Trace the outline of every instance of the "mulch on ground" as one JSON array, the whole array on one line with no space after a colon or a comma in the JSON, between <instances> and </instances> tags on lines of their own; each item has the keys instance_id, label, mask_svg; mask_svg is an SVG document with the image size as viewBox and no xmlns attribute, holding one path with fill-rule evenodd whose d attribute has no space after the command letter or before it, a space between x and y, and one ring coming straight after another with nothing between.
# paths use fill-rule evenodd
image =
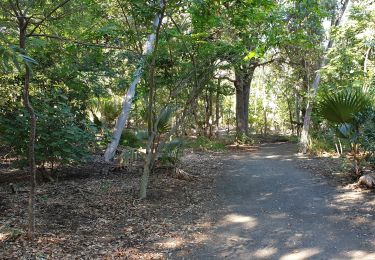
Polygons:
<instances>
[{"instance_id":1,"label":"mulch on ground","mask_svg":"<svg viewBox=\"0 0 375 260\"><path fill-rule=\"evenodd\" d=\"M0 170L0 245L1 259L146 259L166 259L170 254L182 256L189 253L190 248L204 242L209 236L209 229L213 221L209 211L219 206L219 197L214 191L215 179L221 172L220 154L189 152L183 159L180 168L197 178L191 181L175 179L165 170L160 170L151 176L147 200L138 200L138 188L142 169L123 170L101 174L102 164L94 162L78 167L72 167L58 170L58 182L39 182L37 188L36 221L37 239L33 242L26 239L28 187L27 173L14 170L4 163ZM10 186L11 181L17 192L13 193Z\"/></svg>"}]
</instances>

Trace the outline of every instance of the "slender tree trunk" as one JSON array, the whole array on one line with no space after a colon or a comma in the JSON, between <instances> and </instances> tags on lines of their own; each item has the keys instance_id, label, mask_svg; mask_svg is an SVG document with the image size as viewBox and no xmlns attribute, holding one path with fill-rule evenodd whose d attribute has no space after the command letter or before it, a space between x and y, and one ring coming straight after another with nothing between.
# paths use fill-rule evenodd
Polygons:
<instances>
[{"instance_id":1,"label":"slender tree trunk","mask_svg":"<svg viewBox=\"0 0 375 260\"><path fill-rule=\"evenodd\" d=\"M287 104L289 115L290 124L292 133L293 136L295 133L295 129L293 121L293 113L292 108L290 103L291 103L289 99L288 98L289 97L286 97L287 99Z\"/></svg>"},{"instance_id":2,"label":"slender tree trunk","mask_svg":"<svg viewBox=\"0 0 375 260\"><path fill-rule=\"evenodd\" d=\"M311 88L312 90L307 105L305 114L304 119L300 142L300 149L302 153L306 153L309 145L309 130L311 118L312 108L313 110L313 104L315 100L321 77L319 70L318 70ZM347 7L349 0L345 0L337 16L331 20L333 20L331 27L333 28L339 26L341 22ZM318 69L320 69L325 66L327 61L326 59L326 55L331 48L333 44L333 39L331 38L328 42L328 44L325 50Z\"/></svg>"},{"instance_id":3,"label":"slender tree trunk","mask_svg":"<svg viewBox=\"0 0 375 260\"><path fill-rule=\"evenodd\" d=\"M369 47L366 52L365 54L364 63L364 84L363 88L365 93L367 93L369 89L369 85L370 85L368 81L369 81L368 78L368 63L369 57L372 47Z\"/></svg>"},{"instance_id":4,"label":"slender tree trunk","mask_svg":"<svg viewBox=\"0 0 375 260\"><path fill-rule=\"evenodd\" d=\"M104 159L108 162L112 160L114 156L116 151L123 131L129 116L131 110L132 104L135 94L136 86L140 81L143 73L145 62L146 57L151 54L154 50L155 46L155 42L158 28L160 28L162 21L162 12L156 14L153 24L153 32L148 38L144 52L144 56L141 60L139 66L134 73L133 80L126 94L123 99L122 110L117 120L113 133L111 142L108 146L106 150L104 155ZM165 7L164 0L160 0L160 9L164 10Z\"/></svg>"},{"instance_id":5,"label":"slender tree trunk","mask_svg":"<svg viewBox=\"0 0 375 260\"><path fill-rule=\"evenodd\" d=\"M295 95L295 108L296 124L296 133L299 138L301 130L300 123L301 125L300 112L300 99L297 88L296 90Z\"/></svg>"},{"instance_id":6,"label":"slender tree trunk","mask_svg":"<svg viewBox=\"0 0 375 260\"><path fill-rule=\"evenodd\" d=\"M209 138L212 138L213 134L213 94L212 90L209 90L209 112L208 123L209 129L207 130L209 130L208 134Z\"/></svg>"},{"instance_id":7,"label":"slender tree trunk","mask_svg":"<svg viewBox=\"0 0 375 260\"><path fill-rule=\"evenodd\" d=\"M147 189L149 178L150 173L152 169L153 163L153 157L156 152L154 149L155 138L157 137L157 121L154 125L153 107L155 100L155 72L156 54L159 38L162 18L164 14L165 8L164 0L162 0L160 6L161 4L161 12L157 19L159 22L153 24L156 25L155 33L154 48L152 55L149 74L149 83L150 87L149 92L148 121L148 143L146 149L146 158L144 166L143 174L141 179L140 190L140 198L142 199L146 198L147 193Z\"/></svg>"},{"instance_id":8,"label":"slender tree trunk","mask_svg":"<svg viewBox=\"0 0 375 260\"><path fill-rule=\"evenodd\" d=\"M33 239L35 235L35 200L36 178L35 146L36 128L36 117L34 109L30 101L30 97L29 90L30 86L31 72L29 67L25 64L25 72L23 88L23 102L24 106L28 112L29 116L30 131L29 138L28 150L30 178L30 189L28 205L28 236ZM26 17L18 17L19 27L19 45L22 50L26 53L26 32L28 24Z\"/></svg>"},{"instance_id":9,"label":"slender tree trunk","mask_svg":"<svg viewBox=\"0 0 375 260\"><path fill-rule=\"evenodd\" d=\"M216 131L216 135L219 136L219 129L220 121L219 123L220 117L220 80L219 78L216 93L216 97L215 102L216 100L215 107L215 115Z\"/></svg>"},{"instance_id":10,"label":"slender tree trunk","mask_svg":"<svg viewBox=\"0 0 375 260\"><path fill-rule=\"evenodd\" d=\"M204 125L204 135L207 137L209 137L209 133L210 123L209 124L210 118L210 106L209 93L207 89L205 92L204 98L205 104Z\"/></svg>"}]
</instances>

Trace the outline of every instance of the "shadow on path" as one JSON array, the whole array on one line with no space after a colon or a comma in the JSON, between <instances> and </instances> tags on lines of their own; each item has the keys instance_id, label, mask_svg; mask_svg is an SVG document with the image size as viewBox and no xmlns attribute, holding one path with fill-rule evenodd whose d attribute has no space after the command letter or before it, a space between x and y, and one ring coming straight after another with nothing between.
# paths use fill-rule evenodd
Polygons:
<instances>
[{"instance_id":1,"label":"shadow on path","mask_svg":"<svg viewBox=\"0 0 375 260\"><path fill-rule=\"evenodd\" d=\"M281 259L285 260L302 259L375 259L375 218L373 211L375 200L373 194L365 199L363 193L343 191L329 185L320 177L298 168L297 163L296 146L292 144L268 144L262 146L257 153L249 154L230 155L225 162L225 172L223 176L218 182L217 188L224 201L224 207L219 210L217 223L212 234L202 247L193 250L190 255L184 257L190 259Z\"/></svg>"}]
</instances>

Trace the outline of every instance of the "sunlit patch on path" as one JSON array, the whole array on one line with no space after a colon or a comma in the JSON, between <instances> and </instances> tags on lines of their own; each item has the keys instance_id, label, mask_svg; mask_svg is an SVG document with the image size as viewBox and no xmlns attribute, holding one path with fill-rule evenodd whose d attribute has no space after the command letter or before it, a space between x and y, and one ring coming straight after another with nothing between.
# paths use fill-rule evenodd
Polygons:
<instances>
[{"instance_id":1,"label":"sunlit patch on path","mask_svg":"<svg viewBox=\"0 0 375 260\"><path fill-rule=\"evenodd\" d=\"M193 259L279 259L283 260L306 259L375 259L375 219L373 208L375 199L374 195L348 191L330 185L324 180L297 166L298 155L296 151L296 146L292 144L262 145L257 153L246 153L229 156L226 163L224 176L218 181L217 190L223 199L222 208L218 209L216 223L203 246L193 249L189 257Z\"/></svg>"}]
</instances>

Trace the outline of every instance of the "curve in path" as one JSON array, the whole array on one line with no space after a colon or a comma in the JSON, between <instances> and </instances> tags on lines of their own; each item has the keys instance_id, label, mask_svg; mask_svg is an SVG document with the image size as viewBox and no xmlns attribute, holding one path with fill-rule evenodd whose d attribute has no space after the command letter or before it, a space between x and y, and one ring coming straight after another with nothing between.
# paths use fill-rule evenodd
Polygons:
<instances>
[{"instance_id":1,"label":"curve in path","mask_svg":"<svg viewBox=\"0 0 375 260\"><path fill-rule=\"evenodd\" d=\"M321 178L315 176L311 173L299 168L296 163L296 146L292 144L268 144L262 146L256 153L231 155L225 162L225 171L223 176L218 182L217 188L224 201L224 207L218 214L218 221L210 237L202 247L193 251L187 259L280 259L284 260L303 259L375 259L375 219L373 215L363 212L351 213L350 207L358 203L361 198L361 193L357 192L347 197L348 193L329 185ZM368 205L374 207L374 200L370 200Z\"/></svg>"}]
</instances>

